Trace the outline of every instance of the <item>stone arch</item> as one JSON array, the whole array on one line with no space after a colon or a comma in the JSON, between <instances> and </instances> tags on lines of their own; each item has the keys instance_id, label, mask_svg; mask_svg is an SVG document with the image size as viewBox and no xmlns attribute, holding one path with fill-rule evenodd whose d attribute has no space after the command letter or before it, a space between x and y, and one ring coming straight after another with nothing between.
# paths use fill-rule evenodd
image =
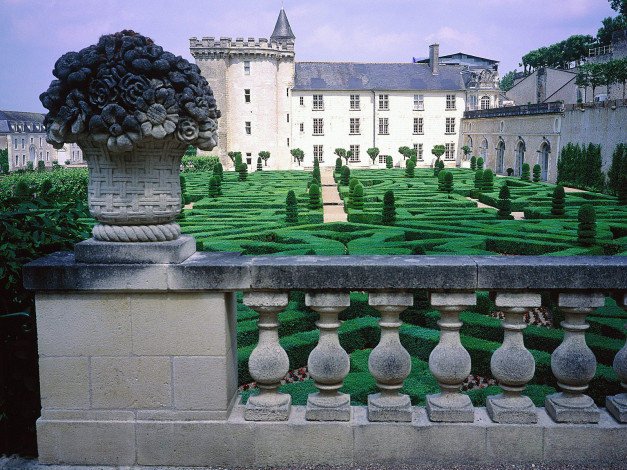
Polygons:
<instances>
[{"instance_id":1,"label":"stone arch","mask_svg":"<svg viewBox=\"0 0 627 470\"><path fill-rule=\"evenodd\" d=\"M524 163L525 158L526 146L524 139L521 137L519 137L515 147L515 157L514 176L521 176L522 170L522 166Z\"/></svg>"},{"instance_id":2,"label":"stone arch","mask_svg":"<svg viewBox=\"0 0 627 470\"><path fill-rule=\"evenodd\" d=\"M484 164L484 169L488 167L487 163L488 161L487 154L488 156L488 142L487 138L484 137L481 144L480 149L480 157L483 158Z\"/></svg>"},{"instance_id":3,"label":"stone arch","mask_svg":"<svg viewBox=\"0 0 627 470\"><path fill-rule=\"evenodd\" d=\"M504 164L505 148L506 148L504 139L501 137L499 137L496 147L496 174L504 174Z\"/></svg>"},{"instance_id":4,"label":"stone arch","mask_svg":"<svg viewBox=\"0 0 627 470\"><path fill-rule=\"evenodd\" d=\"M541 181L547 181L549 176L550 158L551 150L551 146L549 141L544 137L538 149L538 162L541 168Z\"/></svg>"}]
</instances>

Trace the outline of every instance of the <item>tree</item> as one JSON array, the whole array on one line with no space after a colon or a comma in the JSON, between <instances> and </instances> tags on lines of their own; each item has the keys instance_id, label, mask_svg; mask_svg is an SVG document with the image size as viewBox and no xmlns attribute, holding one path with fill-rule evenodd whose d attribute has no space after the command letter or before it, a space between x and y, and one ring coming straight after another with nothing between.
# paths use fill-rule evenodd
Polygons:
<instances>
[{"instance_id":1,"label":"tree","mask_svg":"<svg viewBox=\"0 0 627 470\"><path fill-rule=\"evenodd\" d=\"M453 191L454 187L453 179L453 173L449 171L446 171L445 174L444 178L443 191L444 191L449 194Z\"/></svg>"},{"instance_id":2,"label":"tree","mask_svg":"<svg viewBox=\"0 0 627 470\"><path fill-rule=\"evenodd\" d=\"M320 190L320 186L316 183L312 183L309 188L309 210L315 210L320 209L322 206Z\"/></svg>"},{"instance_id":3,"label":"tree","mask_svg":"<svg viewBox=\"0 0 627 470\"><path fill-rule=\"evenodd\" d=\"M524 181L530 181L530 167L528 163L523 163L522 168L521 177L520 179Z\"/></svg>"},{"instance_id":4,"label":"tree","mask_svg":"<svg viewBox=\"0 0 627 470\"><path fill-rule=\"evenodd\" d=\"M346 152L345 161L346 159L346 165L348 165L350 159L352 158L354 154L353 150L350 150Z\"/></svg>"},{"instance_id":5,"label":"tree","mask_svg":"<svg viewBox=\"0 0 627 470\"><path fill-rule=\"evenodd\" d=\"M470 168L472 171L476 171L477 169L477 160L476 156L472 156L470 162Z\"/></svg>"},{"instance_id":6,"label":"tree","mask_svg":"<svg viewBox=\"0 0 627 470\"><path fill-rule=\"evenodd\" d=\"M410 148L407 146L401 146L400 148L399 146L398 152L402 155L405 160L409 158L410 158Z\"/></svg>"},{"instance_id":7,"label":"tree","mask_svg":"<svg viewBox=\"0 0 627 470\"><path fill-rule=\"evenodd\" d=\"M516 68L514 71L507 72L502 78L499 83L499 86L502 91L505 92L509 91L514 85L514 80L516 72Z\"/></svg>"},{"instance_id":8,"label":"tree","mask_svg":"<svg viewBox=\"0 0 627 470\"><path fill-rule=\"evenodd\" d=\"M315 167L314 168L312 174L314 180L320 185L321 183L321 174L319 166Z\"/></svg>"},{"instance_id":9,"label":"tree","mask_svg":"<svg viewBox=\"0 0 627 470\"><path fill-rule=\"evenodd\" d=\"M355 210L363 210L364 200L364 188L361 183L357 183L354 189L353 196L351 200L351 208Z\"/></svg>"},{"instance_id":10,"label":"tree","mask_svg":"<svg viewBox=\"0 0 627 470\"><path fill-rule=\"evenodd\" d=\"M395 199L392 189L385 192L384 196L382 214L382 225L391 226L395 224L396 220Z\"/></svg>"},{"instance_id":11,"label":"tree","mask_svg":"<svg viewBox=\"0 0 627 470\"><path fill-rule=\"evenodd\" d=\"M615 31L619 31L627 28L627 15L618 15L616 18L608 17L602 20L602 27L598 29L597 36L597 41L599 45L604 46L611 44L612 35Z\"/></svg>"},{"instance_id":12,"label":"tree","mask_svg":"<svg viewBox=\"0 0 627 470\"><path fill-rule=\"evenodd\" d=\"M483 186L482 180L483 182L483 170L478 170L475 172L474 183L474 189L480 192Z\"/></svg>"},{"instance_id":13,"label":"tree","mask_svg":"<svg viewBox=\"0 0 627 470\"><path fill-rule=\"evenodd\" d=\"M591 203L586 203L581 206L578 212L578 222L579 222L577 234L577 241L580 246L591 246L595 244L596 230L596 216L594 207Z\"/></svg>"},{"instance_id":14,"label":"tree","mask_svg":"<svg viewBox=\"0 0 627 470\"><path fill-rule=\"evenodd\" d=\"M366 150L371 160L373 165L376 163L376 158L378 157L379 153L379 148L375 147L373 147Z\"/></svg>"},{"instance_id":15,"label":"tree","mask_svg":"<svg viewBox=\"0 0 627 470\"><path fill-rule=\"evenodd\" d=\"M304 159L304 152L299 148L295 148L290 151L290 152L293 157L297 160L299 167Z\"/></svg>"},{"instance_id":16,"label":"tree","mask_svg":"<svg viewBox=\"0 0 627 470\"><path fill-rule=\"evenodd\" d=\"M501 188L499 192L499 198L497 202L498 207L497 218L509 219L511 212L511 199L509 187L505 183Z\"/></svg>"},{"instance_id":17,"label":"tree","mask_svg":"<svg viewBox=\"0 0 627 470\"><path fill-rule=\"evenodd\" d=\"M477 169L480 170L484 170L484 159L480 157L477 160Z\"/></svg>"},{"instance_id":18,"label":"tree","mask_svg":"<svg viewBox=\"0 0 627 470\"><path fill-rule=\"evenodd\" d=\"M298 209L297 200L295 194L293 190L289 190L287 194L286 201L286 223L291 224L298 224Z\"/></svg>"},{"instance_id":19,"label":"tree","mask_svg":"<svg viewBox=\"0 0 627 470\"><path fill-rule=\"evenodd\" d=\"M235 159L235 171L238 172L240 171L240 168L242 164L242 156L241 152L236 152Z\"/></svg>"},{"instance_id":20,"label":"tree","mask_svg":"<svg viewBox=\"0 0 627 470\"><path fill-rule=\"evenodd\" d=\"M222 191L221 187L223 178L223 168L221 163L218 163L214 166L213 171L213 175L216 179L217 188L218 192L218 195L222 195Z\"/></svg>"},{"instance_id":21,"label":"tree","mask_svg":"<svg viewBox=\"0 0 627 470\"><path fill-rule=\"evenodd\" d=\"M414 178L415 173L414 172L415 166L415 162L411 159L407 161L405 172L405 177L410 178Z\"/></svg>"},{"instance_id":22,"label":"tree","mask_svg":"<svg viewBox=\"0 0 627 470\"><path fill-rule=\"evenodd\" d=\"M337 148L334 150L334 154L338 155L337 156L346 160L346 164L348 164L348 160L346 156L347 153L345 149L343 148Z\"/></svg>"},{"instance_id":23,"label":"tree","mask_svg":"<svg viewBox=\"0 0 627 470\"><path fill-rule=\"evenodd\" d=\"M620 14L627 17L627 0L607 0L611 3L611 8Z\"/></svg>"},{"instance_id":24,"label":"tree","mask_svg":"<svg viewBox=\"0 0 627 470\"><path fill-rule=\"evenodd\" d=\"M533 167L532 171L533 175L533 179L532 179L534 183L540 182L541 178L541 174L542 170L540 165L539 164L535 164Z\"/></svg>"},{"instance_id":25,"label":"tree","mask_svg":"<svg viewBox=\"0 0 627 470\"><path fill-rule=\"evenodd\" d=\"M468 160L468 154L472 153L471 152L471 150L469 146L467 145L465 145L461 147L461 149L464 154L464 160Z\"/></svg>"},{"instance_id":26,"label":"tree","mask_svg":"<svg viewBox=\"0 0 627 470\"><path fill-rule=\"evenodd\" d=\"M341 171L342 163L342 159L343 158L340 157L336 158L336 162L334 171L335 173L339 173Z\"/></svg>"},{"instance_id":27,"label":"tree","mask_svg":"<svg viewBox=\"0 0 627 470\"><path fill-rule=\"evenodd\" d=\"M9 149L0 149L0 174L8 174L9 172L8 150Z\"/></svg>"},{"instance_id":28,"label":"tree","mask_svg":"<svg viewBox=\"0 0 627 470\"><path fill-rule=\"evenodd\" d=\"M393 159L391 155L387 155L386 158L386 168L389 169L393 168Z\"/></svg>"},{"instance_id":29,"label":"tree","mask_svg":"<svg viewBox=\"0 0 627 470\"><path fill-rule=\"evenodd\" d=\"M552 204L551 213L553 216L560 217L565 214L565 193L564 189L562 185L558 185L554 190L552 196Z\"/></svg>"},{"instance_id":30,"label":"tree","mask_svg":"<svg viewBox=\"0 0 627 470\"><path fill-rule=\"evenodd\" d=\"M494 183L494 174L491 169L486 169L483 173L481 188L482 192L492 192L494 189L493 185Z\"/></svg>"},{"instance_id":31,"label":"tree","mask_svg":"<svg viewBox=\"0 0 627 470\"><path fill-rule=\"evenodd\" d=\"M248 168L246 163L241 163L239 166L238 174L239 173L238 181L246 181L248 172Z\"/></svg>"},{"instance_id":32,"label":"tree","mask_svg":"<svg viewBox=\"0 0 627 470\"><path fill-rule=\"evenodd\" d=\"M609 192L613 194L617 194L622 185L621 184L621 177L627 176L627 145L619 143L616 147L612 155L612 162L607 175L608 180L607 185Z\"/></svg>"},{"instance_id":33,"label":"tree","mask_svg":"<svg viewBox=\"0 0 627 470\"><path fill-rule=\"evenodd\" d=\"M227 154L233 163L235 167L236 172L237 171L236 160L237 156L239 155L240 160L241 158L241 152L231 151L230 150Z\"/></svg>"},{"instance_id":34,"label":"tree","mask_svg":"<svg viewBox=\"0 0 627 470\"><path fill-rule=\"evenodd\" d=\"M345 166L342 166L340 173L341 174L340 181L340 185L348 186L350 181L350 171L349 167Z\"/></svg>"},{"instance_id":35,"label":"tree","mask_svg":"<svg viewBox=\"0 0 627 470\"><path fill-rule=\"evenodd\" d=\"M350 178L349 185L348 203L348 207L351 207L352 201L353 201L354 189L359 182L360 181L356 178Z\"/></svg>"},{"instance_id":36,"label":"tree","mask_svg":"<svg viewBox=\"0 0 627 470\"><path fill-rule=\"evenodd\" d=\"M195 146L191 145L189 145L185 151L184 154L184 156L196 156L197 154L197 150Z\"/></svg>"},{"instance_id":37,"label":"tree","mask_svg":"<svg viewBox=\"0 0 627 470\"><path fill-rule=\"evenodd\" d=\"M262 158L260 157L258 157L257 162L257 171L262 171L263 166L262 163Z\"/></svg>"},{"instance_id":38,"label":"tree","mask_svg":"<svg viewBox=\"0 0 627 470\"><path fill-rule=\"evenodd\" d=\"M218 189L217 184L216 177L213 176L209 178L208 187L208 197L212 198L216 198L218 195Z\"/></svg>"},{"instance_id":39,"label":"tree","mask_svg":"<svg viewBox=\"0 0 627 470\"><path fill-rule=\"evenodd\" d=\"M627 205L627 177L626 175L622 175L619 179L619 183L620 183L618 191L618 205Z\"/></svg>"},{"instance_id":40,"label":"tree","mask_svg":"<svg viewBox=\"0 0 627 470\"><path fill-rule=\"evenodd\" d=\"M436 156L436 160L439 161L441 156L445 153L445 146L441 144L437 144L431 149L432 154Z\"/></svg>"},{"instance_id":41,"label":"tree","mask_svg":"<svg viewBox=\"0 0 627 470\"><path fill-rule=\"evenodd\" d=\"M270 157L270 152L266 151L260 151L258 154L259 157L264 161L264 165L267 166L267 161Z\"/></svg>"}]
</instances>

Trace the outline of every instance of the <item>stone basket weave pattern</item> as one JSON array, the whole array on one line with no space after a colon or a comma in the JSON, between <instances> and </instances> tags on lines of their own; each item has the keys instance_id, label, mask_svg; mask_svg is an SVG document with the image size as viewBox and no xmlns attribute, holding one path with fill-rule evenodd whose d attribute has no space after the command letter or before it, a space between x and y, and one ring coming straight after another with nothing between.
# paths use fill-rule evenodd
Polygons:
<instances>
[{"instance_id":1,"label":"stone basket weave pattern","mask_svg":"<svg viewBox=\"0 0 627 470\"><path fill-rule=\"evenodd\" d=\"M105 144L88 143L81 146L90 171L88 195L89 208L92 215L98 222L114 225L129 225L162 224L171 222L181 212L180 169L180 160L187 146L172 138L164 140L144 139L132 151L121 153L111 153Z\"/></svg>"}]
</instances>

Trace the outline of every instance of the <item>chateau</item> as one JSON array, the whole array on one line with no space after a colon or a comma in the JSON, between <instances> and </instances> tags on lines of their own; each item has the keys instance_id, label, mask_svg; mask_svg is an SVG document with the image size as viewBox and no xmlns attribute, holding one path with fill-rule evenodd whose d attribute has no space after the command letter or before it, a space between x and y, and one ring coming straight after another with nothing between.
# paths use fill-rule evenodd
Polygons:
<instances>
[{"instance_id":1,"label":"chateau","mask_svg":"<svg viewBox=\"0 0 627 470\"><path fill-rule=\"evenodd\" d=\"M379 147L380 155L375 164L384 168L386 154L393 157L395 166L402 166L403 158L397 150L402 146L414 147L418 155L418 166L430 166L434 157L430 152L435 144L445 144L446 152L443 158L448 166L459 166L463 153L460 149L460 125L465 110L493 108L499 105L498 62L461 53L440 57L438 43L430 46L428 59L404 63L344 63L295 61L295 37L285 12L282 8L270 40L219 37L190 38L190 51L213 90L222 114L219 124L219 152L222 162L231 165L227 152L240 151L248 165L254 164L260 151L270 151L268 167L272 169L291 169L299 166L289 153L292 148L301 148L305 154L304 166L311 166L315 157L324 166L333 166L336 160L335 149L340 147L353 152L350 162L352 167L368 167L372 164L366 152L371 147Z\"/></svg>"}]
</instances>

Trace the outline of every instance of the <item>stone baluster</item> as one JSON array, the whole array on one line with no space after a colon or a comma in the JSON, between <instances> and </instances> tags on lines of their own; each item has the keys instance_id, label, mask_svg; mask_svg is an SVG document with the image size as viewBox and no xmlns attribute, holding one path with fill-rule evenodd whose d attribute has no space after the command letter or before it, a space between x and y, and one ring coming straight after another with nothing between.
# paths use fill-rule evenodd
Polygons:
<instances>
[{"instance_id":1,"label":"stone baluster","mask_svg":"<svg viewBox=\"0 0 627 470\"><path fill-rule=\"evenodd\" d=\"M458 393L464 381L468 376L471 369L471 359L469 354L461 344L459 331L462 325L459 319L460 312L471 305L476 305L476 293L431 293L431 305L441 313L441 318L438 322L440 329L440 338L439 343L430 354L429 361L429 367L431 372L437 380L442 393L427 396L426 405L428 416L431 421L452 422L474 422L474 409L468 396Z\"/></svg>"},{"instance_id":2,"label":"stone baluster","mask_svg":"<svg viewBox=\"0 0 627 470\"><path fill-rule=\"evenodd\" d=\"M504 312L504 318L502 325L504 332L504 339L502 344L493 354L491 360L491 370L493 375L498 381L503 393L495 396L488 396L486 405L489 416L495 422L516 424L537 423L537 410L530 398L520 395L527 383L533 378L535 371L535 360L531 353L525 348L523 338L523 331L526 327L524 320L524 314L532 307L538 307L542 304L540 294L530 293L498 293L494 304Z\"/></svg>"},{"instance_id":3,"label":"stone baluster","mask_svg":"<svg viewBox=\"0 0 627 470\"><path fill-rule=\"evenodd\" d=\"M627 423L627 342L625 345L616 355L613 362L613 367L617 376L621 381L621 385L625 392L624 393L606 397L606 408L615 418L617 420L622 423ZM627 303L627 296L624 296L622 300L623 309ZM625 323L623 328L627 329L627 323Z\"/></svg>"},{"instance_id":4,"label":"stone baluster","mask_svg":"<svg viewBox=\"0 0 627 470\"><path fill-rule=\"evenodd\" d=\"M308 362L308 370L319 392L309 395L306 410L306 420L317 421L349 421L351 416L350 395L339 392L350 369L350 361L347 352L340 346L338 334L338 330L341 324L338 319L339 313L350 305L350 294L346 292L337 293L321 292L306 293L306 304L320 314L320 320L316 324L320 330L319 342L309 355Z\"/></svg>"},{"instance_id":5,"label":"stone baluster","mask_svg":"<svg viewBox=\"0 0 627 470\"><path fill-rule=\"evenodd\" d=\"M554 375L562 392L547 396L545 402L546 411L556 422L579 423L598 423L600 419L600 412L592 399L583 393L588 387L589 381L594 377L596 369L596 359L593 353L587 345L585 339L585 332L589 327L585 320L586 315L596 308L604 305L604 296L599 293L582 293L565 294L561 293L558 299L559 308L565 312L565 320L560 324L564 330L564 339L551 356L551 368Z\"/></svg>"},{"instance_id":6,"label":"stone baluster","mask_svg":"<svg viewBox=\"0 0 627 470\"><path fill-rule=\"evenodd\" d=\"M381 313L381 319L378 323L381 329L381 337L378 345L374 348L369 357L369 371L376 380L380 393L368 395L368 420L373 421L403 421L410 422L412 418L411 402L409 396L397 392L403 387L403 383L411 371L411 357L400 342L398 330L402 323L399 319L399 313L413 304L413 294L408 292L388 293L369 293L369 304Z\"/></svg>"},{"instance_id":7,"label":"stone baluster","mask_svg":"<svg viewBox=\"0 0 627 470\"><path fill-rule=\"evenodd\" d=\"M251 421L277 421L289 419L291 403L291 396L277 391L289 369L289 357L279 343L278 327L279 327L278 315L288 304L288 294L284 292L271 293L267 292L245 292L242 302L260 314L257 324L259 331L259 340L249 359L249 370L252 377L256 382L260 390L259 394L249 396L245 412L245 419Z\"/></svg>"}]
</instances>

